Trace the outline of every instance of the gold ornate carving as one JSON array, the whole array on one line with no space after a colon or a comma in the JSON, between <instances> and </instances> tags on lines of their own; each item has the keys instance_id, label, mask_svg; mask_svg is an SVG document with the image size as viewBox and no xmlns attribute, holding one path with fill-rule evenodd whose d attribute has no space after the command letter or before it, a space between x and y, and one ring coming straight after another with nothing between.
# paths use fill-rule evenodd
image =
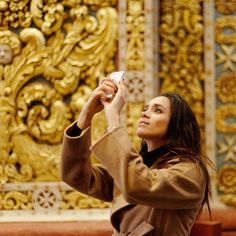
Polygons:
<instances>
[{"instance_id":1,"label":"gold ornate carving","mask_svg":"<svg viewBox=\"0 0 236 236\"><path fill-rule=\"evenodd\" d=\"M24 27L29 27L31 23L31 15L29 10L29 6L30 0L13 0L15 1L9 0L1 0L0 3L0 30L8 29L10 27L14 28L21 27L26 28Z\"/></svg>"},{"instance_id":2,"label":"gold ornate carving","mask_svg":"<svg viewBox=\"0 0 236 236\"><path fill-rule=\"evenodd\" d=\"M236 131L236 123L231 123L227 122L227 118L231 118L235 119L236 117L236 105L232 105L234 104L230 105L223 105L217 108L216 113L216 127L219 132L228 133L235 133Z\"/></svg>"},{"instance_id":3,"label":"gold ornate carving","mask_svg":"<svg viewBox=\"0 0 236 236\"><path fill-rule=\"evenodd\" d=\"M236 2L235 0L225 1L220 0L216 0L215 3L216 4L216 8L220 13L227 14L233 14L236 10Z\"/></svg>"},{"instance_id":4,"label":"gold ornate carving","mask_svg":"<svg viewBox=\"0 0 236 236\"><path fill-rule=\"evenodd\" d=\"M61 211L65 210L81 208L85 209L92 208L106 208L110 206L110 203L101 201L87 196L79 192L73 190L71 189L66 191L65 186L61 187L54 183L49 183L48 185L44 185L26 184L20 185L10 184L15 186L15 190L11 190L13 186L8 187L8 189L1 189L0 200L0 209L3 211L17 210L34 211L41 211L47 212L51 210L56 210Z\"/></svg>"},{"instance_id":5,"label":"gold ornate carving","mask_svg":"<svg viewBox=\"0 0 236 236\"><path fill-rule=\"evenodd\" d=\"M0 195L0 209L3 210L31 210L32 208L31 199L32 201L32 193L31 191L23 192L15 191L11 191L9 192L2 192Z\"/></svg>"},{"instance_id":6,"label":"gold ornate carving","mask_svg":"<svg viewBox=\"0 0 236 236\"><path fill-rule=\"evenodd\" d=\"M110 206L110 203L104 202L102 202L96 199L88 197L85 195L78 192L70 191L65 191L63 192L62 193L62 203L61 208L64 209L71 209L82 208L80 209L87 208L105 208Z\"/></svg>"},{"instance_id":7,"label":"gold ornate carving","mask_svg":"<svg viewBox=\"0 0 236 236\"><path fill-rule=\"evenodd\" d=\"M62 3L55 0L46 1L44 0L32 0L31 3L30 7L32 19L34 23L44 34L49 35L56 31L60 29L63 23L63 18L65 14L64 9L64 7Z\"/></svg>"},{"instance_id":8,"label":"gold ornate carving","mask_svg":"<svg viewBox=\"0 0 236 236\"><path fill-rule=\"evenodd\" d=\"M235 193L236 191L236 167L234 166L223 166L220 170L218 180L219 178L219 190L224 193Z\"/></svg>"},{"instance_id":9,"label":"gold ornate carving","mask_svg":"<svg viewBox=\"0 0 236 236\"><path fill-rule=\"evenodd\" d=\"M217 18L215 27L216 41L220 44L236 44L236 16L222 16ZM234 32L230 33L224 33L224 29L227 29L225 28L229 28Z\"/></svg>"},{"instance_id":10,"label":"gold ornate carving","mask_svg":"<svg viewBox=\"0 0 236 236\"><path fill-rule=\"evenodd\" d=\"M141 116L141 112L143 111L144 104L142 103L129 103L127 107L127 126L129 134L132 138L132 140L138 150L140 149L141 139L137 137L136 132L137 127L138 123L139 120Z\"/></svg>"},{"instance_id":11,"label":"gold ornate carving","mask_svg":"<svg viewBox=\"0 0 236 236\"><path fill-rule=\"evenodd\" d=\"M160 68L160 77L163 81L161 85L161 92L172 91L180 92L184 97L193 109L197 117L199 123L203 128L203 88L201 83L204 76L202 59L203 51L203 44L202 40L203 32L203 26L201 12L201 4L197 0L186 1L172 1L166 0L161 2L161 6L162 12L160 28L161 39L160 46L161 61Z\"/></svg>"},{"instance_id":12,"label":"gold ornate carving","mask_svg":"<svg viewBox=\"0 0 236 236\"><path fill-rule=\"evenodd\" d=\"M95 5L90 1L86 1L88 5L81 5L80 1L32 0L29 7L29 1L21 1L16 7L21 7L20 16L22 11L30 10L30 17L24 16L33 21L35 28L19 29L19 34L6 30L0 32L0 44L6 41L11 48L14 56L12 63L5 65L0 65L0 130L1 134L0 145L0 180L2 184L21 181L59 181L59 173L58 173L60 145L64 129L71 121L75 119L80 111L80 104L87 100L92 88L96 87L99 77L115 69L114 58L116 50L117 32L117 14L115 9L108 5L117 3L113 1L96 1ZM10 12L15 1L2 1L0 5L0 14L4 4ZM2 26L11 26L7 17ZM96 12L89 14L92 9L96 4ZM14 27L18 27L22 23L18 22Z\"/></svg>"},{"instance_id":13,"label":"gold ornate carving","mask_svg":"<svg viewBox=\"0 0 236 236\"><path fill-rule=\"evenodd\" d=\"M144 68L144 27L145 29L144 23L145 25L144 18L144 1L142 0L129 0L127 9L128 7L127 20L127 66L128 70L143 70Z\"/></svg>"},{"instance_id":14,"label":"gold ornate carving","mask_svg":"<svg viewBox=\"0 0 236 236\"><path fill-rule=\"evenodd\" d=\"M216 82L216 93L219 99L224 103L236 103L236 74L234 73L225 73L220 76L220 77Z\"/></svg>"}]
</instances>

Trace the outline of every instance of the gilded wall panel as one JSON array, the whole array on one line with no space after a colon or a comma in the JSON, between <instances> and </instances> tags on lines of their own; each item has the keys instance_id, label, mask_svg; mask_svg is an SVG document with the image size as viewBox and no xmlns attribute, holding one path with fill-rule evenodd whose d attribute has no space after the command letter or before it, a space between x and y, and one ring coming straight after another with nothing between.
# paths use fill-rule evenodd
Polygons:
<instances>
[{"instance_id":1,"label":"gilded wall panel","mask_svg":"<svg viewBox=\"0 0 236 236\"><path fill-rule=\"evenodd\" d=\"M204 123L203 100L203 81L204 77L203 56L203 19L201 11L202 9L202 5L198 0L184 1L173 1L165 0L160 3L161 8L160 25L160 73L161 85L160 90L161 92L172 91L176 91L183 95L192 107L197 117L197 120L202 128Z\"/></svg>"},{"instance_id":2,"label":"gilded wall panel","mask_svg":"<svg viewBox=\"0 0 236 236\"><path fill-rule=\"evenodd\" d=\"M118 35L118 24L117 1L113 0L100 1L40 0L11 1L5 0L0 3L0 127L0 182L1 186L0 201L2 211L1 215L6 218L14 211L27 211L32 214L38 211L48 211L52 209L60 211L76 208L106 208L108 204L85 197L73 191L67 186L59 187L60 176L59 172L60 150L63 133L66 126L76 119L82 107L102 76L106 75L115 70ZM98 129L94 129L95 138L105 130L103 117L95 119Z\"/></svg>"},{"instance_id":3,"label":"gilded wall panel","mask_svg":"<svg viewBox=\"0 0 236 236\"><path fill-rule=\"evenodd\" d=\"M219 199L225 204L231 206L236 206L236 197L235 180L236 173L235 169L236 165L236 134L235 136L236 128L236 104L235 93L236 89L235 56L236 22L236 4L232 1L227 2L223 1L216 1L215 10L215 30L216 52L216 76L215 80L216 98L216 132L217 148L216 152L217 164L218 186Z\"/></svg>"}]
</instances>

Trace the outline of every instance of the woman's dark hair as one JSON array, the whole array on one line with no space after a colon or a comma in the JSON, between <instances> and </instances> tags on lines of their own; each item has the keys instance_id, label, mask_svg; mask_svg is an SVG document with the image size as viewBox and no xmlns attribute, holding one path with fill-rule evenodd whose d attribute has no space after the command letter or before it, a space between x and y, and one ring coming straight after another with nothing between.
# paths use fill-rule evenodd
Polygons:
<instances>
[{"instance_id":1,"label":"woman's dark hair","mask_svg":"<svg viewBox=\"0 0 236 236\"><path fill-rule=\"evenodd\" d=\"M202 206L206 203L210 214L211 214L209 200L211 193L210 176L207 168L208 166L212 167L212 163L208 156L203 152L202 147L202 143L201 132L194 113L190 107L187 103L179 94L171 92L167 92L160 95L168 98L171 102L171 115L167 132L166 136L168 141L167 140L168 153L174 154L175 156L177 155L184 161L190 160L188 161L198 162L204 171L207 179L205 195ZM147 151L147 144L143 141L141 149L141 152Z\"/></svg>"}]
</instances>

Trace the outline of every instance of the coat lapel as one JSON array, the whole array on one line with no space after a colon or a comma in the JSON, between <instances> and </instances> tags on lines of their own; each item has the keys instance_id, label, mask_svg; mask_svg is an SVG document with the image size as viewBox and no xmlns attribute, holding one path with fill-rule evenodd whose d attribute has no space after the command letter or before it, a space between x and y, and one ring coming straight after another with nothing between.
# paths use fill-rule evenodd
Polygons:
<instances>
[{"instance_id":1,"label":"coat lapel","mask_svg":"<svg viewBox=\"0 0 236 236\"><path fill-rule=\"evenodd\" d=\"M110 216L111 223L115 229L119 232L119 229L120 223L118 219L120 218L115 216L118 214L117 213L122 209L123 209L128 206L132 205L134 204L131 204L125 201L125 199L124 199L122 194L120 193L118 196L114 197L111 208L111 218Z\"/></svg>"}]
</instances>

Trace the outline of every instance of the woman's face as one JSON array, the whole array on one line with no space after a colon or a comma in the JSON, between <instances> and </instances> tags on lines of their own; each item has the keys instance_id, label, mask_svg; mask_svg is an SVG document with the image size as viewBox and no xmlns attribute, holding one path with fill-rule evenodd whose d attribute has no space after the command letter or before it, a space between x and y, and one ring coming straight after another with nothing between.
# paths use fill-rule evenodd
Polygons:
<instances>
[{"instance_id":1,"label":"woman's face","mask_svg":"<svg viewBox=\"0 0 236 236\"><path fill-rule=\"evenodd\" d=\"M138 127L136 132L138 136L146 141L149 147L150 142L154 147L156 147L161 146L167 142L166 137L166 135L168 128L171 115L171 103L170 101L167 97L161 96L151 99L148 104L145 106L138 124Z\"/></svg>"},{"instance_id":2,"label":"woman's face","mask_svg":"<svg viewBox=\"0 0 236 236\"><path fill-rule=\"evenodd\" d=\"M0 64L4 65L9 64L12 62L12 58L13 58L12 54L12 50L10 46L7 44L0 44Z\"/></svg>"}]
</instances>

